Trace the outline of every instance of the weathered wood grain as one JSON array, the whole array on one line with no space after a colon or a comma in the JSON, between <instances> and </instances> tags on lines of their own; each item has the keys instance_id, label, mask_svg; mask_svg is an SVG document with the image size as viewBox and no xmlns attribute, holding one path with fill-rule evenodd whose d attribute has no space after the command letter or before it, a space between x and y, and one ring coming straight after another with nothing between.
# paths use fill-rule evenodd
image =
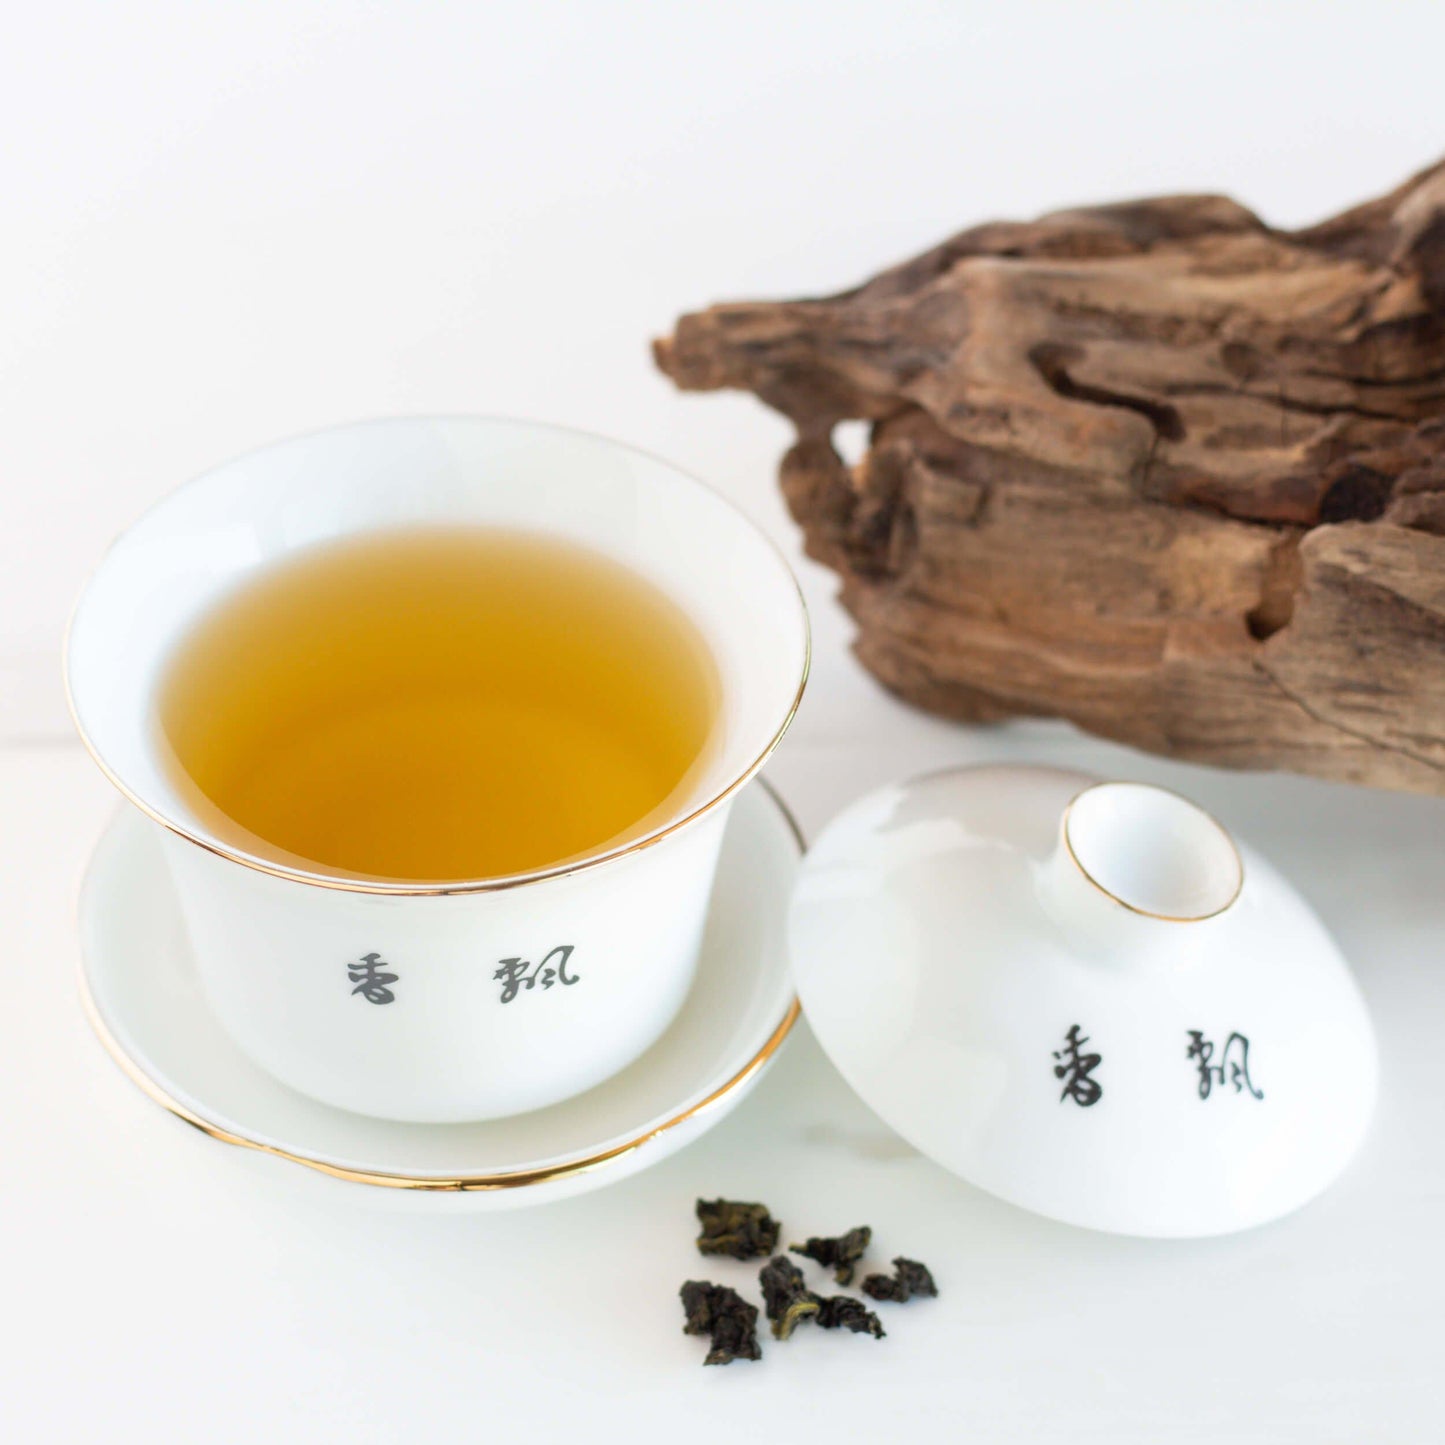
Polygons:
<instances>
[{"instance_id":1,"label":"weathered wood grain","mask_svg":"<svg viewBox=\"0 0 1445 1445\"><path fill-rule=\"evenodd\" d=\"M811 554L838 570L862 661L884 684L922 707L972 722L1047 713L1140 748L1233 767L1284 768L1359 782L1445 794L1445 162L1385 196L1304 231L1280 232L1225 197L1170 197L977 227L841 296L718 306L686 317L655 347L658 364L681 388L749 390L792 419L798 438L781 462L781 484ZM868 453L850 468L831 443L840 421L872 422Z\"/></svg>"}]
</instances>

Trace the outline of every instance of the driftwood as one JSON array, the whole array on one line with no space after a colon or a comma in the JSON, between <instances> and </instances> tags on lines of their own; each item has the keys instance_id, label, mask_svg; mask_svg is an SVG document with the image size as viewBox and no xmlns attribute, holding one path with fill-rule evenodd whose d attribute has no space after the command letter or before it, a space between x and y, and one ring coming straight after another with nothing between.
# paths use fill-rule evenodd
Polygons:
<instances>
[{"instance_id":1,"label":"driftwood","mask_svg":"<svg viewBox=\"0 0 1445 1445\"><path fill-rule=\"evenodd\" d=\"M1304 231L1280 232L1222 196L1170 197L977 227L845 294L820 300L722 305L684 318L655 351L660 367L683 389L748 389L792 420L798 439L782 461L781 482L810 554L839 571L862 662L890 688L920 706L970 722L1044 713L1148 750L1234 767L1286 768L1338 779L1445 794L1445 161L1388 195ZM833 448L833 427L850 418L872 423L868 453L850 468Z\"/></svg>"}]
</instances>

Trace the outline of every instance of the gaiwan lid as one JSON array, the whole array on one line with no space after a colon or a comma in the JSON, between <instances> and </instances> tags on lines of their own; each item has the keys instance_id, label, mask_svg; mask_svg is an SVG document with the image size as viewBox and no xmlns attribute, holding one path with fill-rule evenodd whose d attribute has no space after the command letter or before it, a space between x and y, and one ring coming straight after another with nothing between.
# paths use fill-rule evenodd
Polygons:
<instances>
[{"instance_id":1,"label":"gaiwan lid","mask_svg":"<svg viewBox=\"0 0 1445 1445\"><path fill-rule=\"evenodd\" d=\"M981 767L934 774L872 793L841 813L808 850L794 896L789 931L797 985L806 1015L825 1052L861 1097L906 1140L964 1179L1015 1204L1073 1224L1134 1235L1203 1237L1256 1225L1303 1205L1340 1173L1364 1136L1377 1092L1377 1056L1366 1009L1340 952L1314 913L1272 867L1191 802L1160 788L1049 768Z\"/></svg>"}]
</instances>

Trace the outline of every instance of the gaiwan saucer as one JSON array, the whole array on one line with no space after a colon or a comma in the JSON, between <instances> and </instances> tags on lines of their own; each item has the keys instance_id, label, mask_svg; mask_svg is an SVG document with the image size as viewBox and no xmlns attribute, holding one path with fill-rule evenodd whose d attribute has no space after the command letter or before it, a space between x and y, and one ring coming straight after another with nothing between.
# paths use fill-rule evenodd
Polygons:
<instances>
[{"instance_id":1,"label":"gaiwan saucer","mask_svg":"<svg viewBox=\"0 0 1445 1445\"><path fill-rule=\"evenodd\" d=\"M803 848L800 834L778 797L759 780L739 795L728 824L696 978L683 1008L664 1036L626 1070L579 1097L524 1115L472 1124L418 1125L369 1118L317 1103L279 1083L246 1058L210 1014L203 997L162 855L148 822L127 807L109 825L90 862L81 896L82 990L87 1012L101 1040L126 1074L153 1100L212 1138L238 1147L261 1168L314 1170L316 1177L380 1187L392 1198L476 1210L511 1208L583 1193L639 1171L677 1151L723 1119L758 1082L797 1018L785 945L786 909Z\"/></svg>"}]
</instances>

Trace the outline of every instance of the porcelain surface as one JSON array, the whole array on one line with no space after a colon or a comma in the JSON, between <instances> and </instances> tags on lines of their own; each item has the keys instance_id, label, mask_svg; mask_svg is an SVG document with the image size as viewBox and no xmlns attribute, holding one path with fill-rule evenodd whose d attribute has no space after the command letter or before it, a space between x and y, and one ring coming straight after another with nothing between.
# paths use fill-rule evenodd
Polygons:
<instances>
[{"instance_id":1,"label":"porcelain surface","mask_svg":"<svg viewBox=\"0 0 1445 1445\"><path fill-rule=\"evenodd\" d=\"M796 1016L784 940L786 909L802 843L783 807L764 783L755 782L738 796L724 839L696 977L675 1021L646 1053L619 1074L576 1098L531 1113L485 1123L440 1125L391 1122L331 1107L287 1088L250 1060L218 1024L206 1001L155 830L129 807L117 814L92 857L81 898L83 981L92 1018L118 1063L152 1098L219 1139L246 1147L231 1152L263 1170L308 1174L330 1188L355 1192L359 1182L385 1186L364 1191L398 1207L492 1210L524 1206L601 1187L667 1157L724 1118L762 1077ZM518 1007L546 1007L549 998L521 996Z\"/></svg>"},{"instance_id":2,"label":"porcelain surface","mask_svg":"<svg viewBox=\"0 0 1445 1445\"><path fill-rule=\"evenodd\" d=\"M1210 1236L1262 1223L1306 1203L1342 1171L1364 1136L1377 1093L1377 1052L1363 1001L1342 957L1316 916L1278 872L1190 803L1162 790L1047 768L989 767L936 774L869 794L834 820L808 851L788 926L798 988L809 1023L833 1062L870 1107L916 1147L974 1184L1033 1211L1085 1227L1146 1236Z\"/></svg>"},{"instance_id":3,"label":"porcelain surface","mask_svg":"<svg viewBox=\"0 0 1445 1445\"><path fill-rule=\"evenodd\" d=\"M810 659L806 613L789 566L761 531L708 487L656 458L601 438L541 424L482 418L399 418L339 427L262 448L197 478L148 511L111 547L80 598L68 636L67 683L76 725L98 764L158 830L213 1013L252 1059L287 1084L325 1103L406 1122L463 1122L527 1112L582 1093L629 1064L663 1034L690 988L728 806L785 733L801 697ZM261 857L214 833L164 767L153 714L155 685L178 638L213 601L257 570L313 543L419 524L480 525L529 530L587 545L653 582L688 614L707 642L720 678L715 742L648 832L616 838L587 857L504 878L428 881L355 880ZM516 996L514 980L547 984L547 997ZM481 822L503 832L511 820L497 815Z\"/></svg>"}]
</instances>

